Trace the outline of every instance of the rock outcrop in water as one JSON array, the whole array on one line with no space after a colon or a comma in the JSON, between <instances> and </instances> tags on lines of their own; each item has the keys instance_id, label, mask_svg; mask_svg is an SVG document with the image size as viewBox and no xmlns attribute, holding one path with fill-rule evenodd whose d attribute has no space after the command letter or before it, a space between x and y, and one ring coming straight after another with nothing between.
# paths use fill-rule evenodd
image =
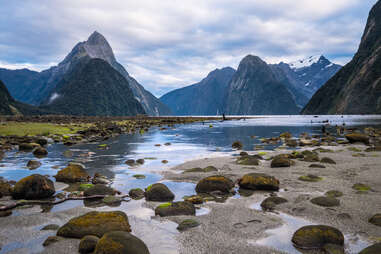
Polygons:
<instances>
[{"instance_id":1,"label":"rock outcrop in water","mask_svg":"<svg viewBox=\"0 0 381 254\"><path fill-rule=\"evenodd\" d=\"M381 114L381 36L381 1L378 1L374 6L370 12L365 30L358 51L350 62L346 65L320 89L317 92L303 110L302 114Z\"/></svg>"},{"instance_id":2,"label":"rock outcrop in water","mask_svg":"<svg viewBox=\"0 0 381 254\"><path fill-rule=\"evenodd\" d=\"M14 70L0 69L0 78L6 80L8 88L13 96L18 100L36 105L43 104L48 104L58 98L60 94L58 93L62 85L66 83L72 77L73 73L78 72L78 68L83 66L92 59L98 58L103 60L109 64L127 80L129 86L137 100L141 103L146 113L150 115L169 115L170 111L163 103L146 90L126 71L122 65L117 62L111 47L103 35L95 31L86 41L78 43L66 57L62 62L55 66L41 72L34 72L26 69L20 70Z\"/></svg>"},{"instance_id":3,"label":"rock outcrop in water","mask_svg":"<svg viewBox=\"0 0 381 254\"><path fill-rule=\"evenodd\" d=\"M297 114L299 113L299 109L297 106L292 94L287 89L284 84L277 79L275 74L267 64L257 56L247 55L241 62L229 85L225 99L225 113L231 115L274 115Z\"/></svg>"},{"instance_id":4,"label":"rock outcrop in water","mask_svg":"<svg viewBox=\"0 0 381 254\"><path fill-rule=\"evenodd\" d=\"M231 79L235 72L234 68L226 67L221 69L217 69L209 73L207 77L200 82L186 87L174 90L164 95L159 99L168 106L175 115L218 115L223 113L223 101L225 93Z\"/></svg>"}]
</instances>

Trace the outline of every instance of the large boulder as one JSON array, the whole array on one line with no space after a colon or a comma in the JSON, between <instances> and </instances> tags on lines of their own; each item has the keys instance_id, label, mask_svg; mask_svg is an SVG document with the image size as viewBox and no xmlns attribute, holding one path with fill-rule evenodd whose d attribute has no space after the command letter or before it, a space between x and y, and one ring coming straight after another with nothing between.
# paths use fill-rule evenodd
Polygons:
<instances>
[{"instance_id":1,"label":"large boulder","mask_svg":"<svg viewBox=\"0 0 381 254\"><path fill-rule=\"evenodd\" d=\"M240 188L254 190L275 190L275 191L279 190L279 180L272 176L266 174L258 173L250 173L245 175L240 179L238 183L240 187Z\"/></svg>"},{"instance_id":2,"label":"large boulder","mask_svg":"<svg viewBox=\"0 0 381 254\"><path fill-rule=\"evenodd\" d=\"M156 183L152 185L151 185L146 188L145 195L147 201L160 201L158 202L172 201L175 197L175 196L170 190L167 186L161 183Z\"/></svg>"},{"instance_id":3,"label":"large boulder","mask_svg":"<svg viewBox=\"0 0 381 254\"><path fill-rule=\"evenodd\" d=\"M191 203L186 201L183 201L179 202L167 203L159 205L155 210L155 215L158 215L162 217L170 216L187 215L195 215L195 206Z\"/></svg>"},{"instance_id":4,"label":"large boulder","mask_svg":"<svg viewBox=\"0 0 381 254\"><path fill-rule=\"evenodd\" d=\"M135 236L127 232L119 231L114 231L106 234L99 240L95 250L94 254L149 254L149 251L147 247L144 242Z\"/></svg>"},{"instance_id":5,"label":"large boulder","mask_svg":"<svg viewBox=\"0 0 381 254\"><path fill-rule=\"evenodd\" d=\"M359 254L380 254L381 252L381 242L379 243L377 243L370 246L362 250Z\"/></svg>"},{"instance_id":6,"label":"large boulder","mask_svg":"<svg viewBox=\"0 0 381 254\"><path fill-rule=\"evenodd\" d=\"M358 143L356 142L364 143L366 145L370 144L369 143L369 136L364 134L358 133L353 133L345 135L346 139L351 143Z\"/></svg>"},{"instance_id":7,"label":"large boulder","mask_svg":"<svg viewBox=\"0 0 381 254\"><path fill-rule=\"evenodd\" d=\"M273 210L276 206L276 205L288 202L287 199L281 197L273 196L274 197L269 197L267 198L260 204L263 210Z\"/></svg>"},{"instance_id":8,"label":"large boulder","mask_svg":"<svg viewBox=\"0 0 381 254\"><path fill-rule=\"evenodd\" d=\"M381 214L376 214L369 219L369 223L373 224L377 226L380 226L381 228Z\"/></svg>"},{"instance_id":9,"label":"large boulder","mask_svg":"<svg viewBox=\"0 0 381 254\"><path fill-rule=\"evenodd\" d=\"M292 237L292 241L294 245L298 248L305 249L321 249L327 244L333 244L341 246L345 245L344 244L344 235L337 229L329 226L323 225L312 225L308 226L305 226L297 230Z\"/></svg>"},{"instance_id":10,"label":"large boulder","mask_svg":"<svg viewBox=\"0 0 381 254\"><path fill-rule=\"evenodd\" d=\"M120 231L131 232L131 230L127 215L123 212L119 211L105 212L101 212L93 211L81 216L72 219L64 225L58 230L57 235L60 236L74 238L81 238L87 235L93 235L98 237L102 237L106 233L112 231Z\"/></svg>"},{"instance_id":11,"label":"large boulder","mask_svg":"<svg viewBox=\"0 0 381 254\"><path fill-rule=\"evenodd\" d=\"M52 181L46 177L38 174L33 174L18 181L15 185L12 191L12 197L15 199L40 199L52 197L55 192L55 188Z\"/></svg>"},{"instance_id":12,"label":"large boulder","mask_svg":"<svg viewBox=\"0 0 381 254\"><path fill-rule=\"evenodd\" d=\"M69 165L65 168L57 172L57 175L54 176L58 182L62 182L71 183L87 181L89 177L89 176L82 165L81 164L73 163L69 163Z\"/></svg>"},{"instance_id":13,"label":"large boulder","mask_svg":"<svg viewBox=\"0 0 381 254\"><path fill-rule=\"evenodd\" d=\"M234 185L233 181L228 178L224 176L218 175L214 175L216 176L211 176L201 179L196 186L196 192L199 193L208 193L216 191L219 191L223 193L230 193L231 189L235 186Z\"/></svg>"}]
</instances>

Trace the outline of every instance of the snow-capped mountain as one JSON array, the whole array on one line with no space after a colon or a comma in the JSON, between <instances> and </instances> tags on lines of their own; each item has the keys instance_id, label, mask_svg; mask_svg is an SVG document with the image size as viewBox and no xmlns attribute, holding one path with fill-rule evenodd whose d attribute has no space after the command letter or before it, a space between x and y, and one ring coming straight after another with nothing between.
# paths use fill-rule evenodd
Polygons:
<instances>
[{"instance_id":1,"label":"snow-capped mountain","mask_svg":"<svg viewBox=\"0 0 381 254\"><path fill-rule=\"evenodd\" d=\"M307 58L301 60L293 61L295 62L290 62L289 65L291 69L296 70L303 68L309 67L314 64L318 63L321 57L325 57L321 55L314 55L316 56L311 56Z\"/></svg>"}]
</instances>

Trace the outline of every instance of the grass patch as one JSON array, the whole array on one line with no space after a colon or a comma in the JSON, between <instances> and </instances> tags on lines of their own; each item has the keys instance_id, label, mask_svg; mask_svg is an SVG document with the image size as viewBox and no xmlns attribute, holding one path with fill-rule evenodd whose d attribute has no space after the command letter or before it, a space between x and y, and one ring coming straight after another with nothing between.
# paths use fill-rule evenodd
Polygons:
<instances>
[{"instance_id":1,"label":"grass patch","mask_svg":"<svg viewBox=\"0 0 381 254\"><path fill-rule=\"evenodd\" d=\"M0 125L0 135L3 136L15 135L18 136L27 136L48 135L53 134L62 135L75 134L77 131L85 129L88 125L73 126L69 125L63 125L48 123L38 123L16 122L7 122L7 123Z\"/></svg>"}]
</instances>

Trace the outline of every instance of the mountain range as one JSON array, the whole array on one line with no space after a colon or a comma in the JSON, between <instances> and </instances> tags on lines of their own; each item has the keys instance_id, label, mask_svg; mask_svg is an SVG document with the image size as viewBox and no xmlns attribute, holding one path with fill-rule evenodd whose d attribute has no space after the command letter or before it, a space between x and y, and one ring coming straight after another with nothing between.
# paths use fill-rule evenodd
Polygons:
<instances>
[{"instance_id":1,"label":"mountain range","mask_svg":"<svg viewBox=\"0 0 381 254\"><path fill-rule=\"evenodd\" d=\"M101 59L107 63L115 70L121 74L127 82L134 95L135 99L139 101L145 112L150 115L168 115L172 112L154 96L143 88L134 78L130 76L123 66L117 62L111 47L103 35L95 31L86 41L78 43L66 57L62 62L55 66L40 72L31 71L27 69L15 70L0 69L0 79L6 84L9 91L12 96L19 101L36 105L42 105L46 107L58 96L60 96L59 92L63 86L70 82L71 77L88 62L92 59ZM113 82L108 84L112 86Z\"/></svg>"},{"instance_id":2,"label":"mountain range","mask_svg":"<svg viewBox=\"0 0 381 254\"><path fill-rule=\"evenodd\" d=\"M381 18L381 1L378 1L370 11L366 26L357 52L351 61L347 64L322 87L316 93L302 111L303 114L381 114Z\"/></svg>"},{"instance_id":3,"label":"mountain range","mask_svg":"<svg viewBox=\"0 0 381 254\"><path fill-rule=\"evenodd\" d=\"M342 67L333 63L323 56L313 56L291 63L267 64L258 57L254 57L249 55L242 60L238 68L239 71L238 75L233 68L227 67L210 72L201 82L172 91L162 96L160 100L168 106L175 115L217 115L222 113L239 115L246 114L298 114L300 110L304 107L315 92Z\"/></svg>"}]
</instances>

